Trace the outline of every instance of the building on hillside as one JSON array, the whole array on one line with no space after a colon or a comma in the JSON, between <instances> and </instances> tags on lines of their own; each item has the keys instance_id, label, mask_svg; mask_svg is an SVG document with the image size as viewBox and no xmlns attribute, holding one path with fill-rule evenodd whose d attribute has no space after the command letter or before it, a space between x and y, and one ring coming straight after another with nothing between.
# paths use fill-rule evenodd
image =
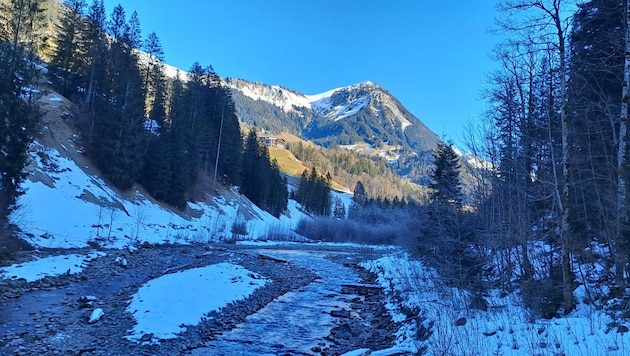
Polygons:
<instances>
[{"instance_id":1,"label":"building on hillside","mask_svg":"<svg viewBox=\"0 0 630 356\"><path fill-rule=\"evenodd\" d=\"M286 148L287 144L286 140L280 137L266 136L262 136L261 139L264 144L268 147Z\"/></svg>"}]
</instances>

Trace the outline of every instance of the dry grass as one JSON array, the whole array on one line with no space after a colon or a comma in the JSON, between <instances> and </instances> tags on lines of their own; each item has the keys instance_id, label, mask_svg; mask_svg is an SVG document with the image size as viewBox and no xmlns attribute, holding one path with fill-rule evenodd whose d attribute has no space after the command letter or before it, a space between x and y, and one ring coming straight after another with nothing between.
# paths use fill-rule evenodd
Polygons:
<instances>
[{"instance_id":1,"label":"dry grass","mask_svg":"<svg viewBox=\"0 0 630 356\"><path fill-rule=\"evenodd\" d=\"M276 159L280 168L281 172L298 177L306 170L310 170L309 167L305 166L303 162L299 161L291 152L286 149L274 147L269 147L269 152L271 160ZM332 183L332 189L340 191L346 191L349 189L334 181ZM321 174L325 174L325 172L318 172Z\"/></svg>"},{"instance_id":2,"label":"dry grass","mask_svg":"<svg viewBox=\"0 0 630 356\"><path fill-rule=\"evenodd\" d=\"M300 161L289 151L285 149L281 148L273 147L269 147L269 152L271 160L275 159L278 163L282 172L288 174L295 176L300 176L304 171L309 169L304 163Z\"/></svg>"}]
</instances>

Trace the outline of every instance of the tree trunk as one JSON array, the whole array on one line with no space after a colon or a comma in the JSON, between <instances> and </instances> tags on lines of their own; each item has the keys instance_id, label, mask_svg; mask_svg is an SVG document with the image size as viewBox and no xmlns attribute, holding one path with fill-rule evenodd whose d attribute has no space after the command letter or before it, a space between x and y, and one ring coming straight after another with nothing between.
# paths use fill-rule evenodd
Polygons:
<instances>
[{"instance_id":1,"label":"tree trunk","mask_svg":"<svg viewBox=\"0 0 630 356\"><path fill-rule=\"evenodd\" d=\"M622 91L622 96L619 129L617 160L617 210L615 254L615 268L616 266L615 281L618 289L625 290L625 266L627 263L627 256L626 245L623 237L627 222L626 186L623 168L626 162L627 132L630 80L630 10L629 1L625 0L625 46L624 77Z\"/></svg>"},{"instance_id":2,"label":"tree trunk","mask_svg":"<svg viewBox=\"0 0 630 356\"><path fill-rule=\"evenodd\" d=\"M571 270L569 243L569 191L569 164L568 119L567 106L568 98L567 96L566 59L565 38L559 12L559 6L555 6L553 15L558 37L558 46L560 65L559 71L560 77L561 105L562 154L562 185L561 208L562 213L561 222L562 258L563 293L564 299L563 303L565 314L570 312L573 308L573 280Z\"/></svg>"}]
</instances>

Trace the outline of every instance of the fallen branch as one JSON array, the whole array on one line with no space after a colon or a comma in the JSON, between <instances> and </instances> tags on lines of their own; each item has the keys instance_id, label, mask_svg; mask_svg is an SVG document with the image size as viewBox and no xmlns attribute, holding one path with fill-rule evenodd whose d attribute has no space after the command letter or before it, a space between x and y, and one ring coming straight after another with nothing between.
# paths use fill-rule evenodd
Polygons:
<instances>
[{"instance_id":1,"label":"fallen branch","mask_svg":"<svg viewBox=\"0 0 630 356\"><path fill-rule=\"evenodd\" d=\"M288 261L280 259L266 255L260 254L259 252L258 256L260 259L264 259L269 260L280 263L288 263Z\"/></svg>"}]
</instances>

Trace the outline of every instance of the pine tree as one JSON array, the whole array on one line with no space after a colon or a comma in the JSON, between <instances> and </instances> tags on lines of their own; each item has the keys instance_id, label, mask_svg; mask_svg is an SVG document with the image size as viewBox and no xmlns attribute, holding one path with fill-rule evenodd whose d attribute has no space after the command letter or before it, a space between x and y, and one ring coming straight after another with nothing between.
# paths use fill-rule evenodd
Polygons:
<instances>
[{"instance_id":1,"label":"pine tree","mask_svg":"<svg viewBox=\"0 0 630 356\"><path fill-rule=\"evenodd\" d=\"M288 198L288 192L286 182L280 175L280 171L277 162L270 162L268 150L266 146L262 145L259 141L255 130L251 129L245 141L245 147L243 155L242 174L240 192L248 198L253 203L277 217L287 208Z\"/></svg>"},{"instance_id":2,"label":"pine tree","mask_svg":"<svg viewBox=\"0 0 630 356\"><path fill-rule=\"evenodd\" d=\"M52 79L61 94L68 97L77 92L80 83L78 77L82 70L84 65L84 48L83 44L84 40L82 37L85 33L84 28L84 13L86 5L85 0L67 0L62 8L63 14L57 29L56 48L53 54L51 72L53 75Z\"/></svg>"},{"instance_id":3,"label":"pine tree","mask_svg":"<svg viewBox=\"0 0 630 356\"><path fill-rule=\"evenodd\" d=\"M459 159L451 144L438 143L433 155L433 161L434 169L431 174L431 185L430 201L426 209L427 220L422 227L419 247L422 254L426 256L440 271L441 276L448 282L461 288L478 288L481 280L481 267L483 263L480 256L470 247L474 244L475 236L474 229L462 207L462 195L459 174Z\"/></svg>"},{"instance_id":4,"label":"pine tree","mask_svg":"<svg viewBox=\"0 0 630 356\"><path fill-rule=\"evenodd\" d=\"M271 180L270 185L267 209L273 216L278 217L287 209L288 201L288 191L286 178L282 178L280 171L280 168L276 160L273 160L271 164L270 176Z\"/></svg>"},{"instance_id":5,"label":"pine tree","mask_svg":"<svg viewBox=\"0 0 630 356\"><path fill-rule=\"evenodd\" d=\"M160 41L155 32L151 32L144 43L144 50L147 54L146 59L146 63L142 66L143 86L146 96L145 100L147 108L147 116L157 122L161 122L166 110L165 104L166 98L166 79L164 73L164 52Z\"/></svg>"},{"instance_id":6,"label":"pine tree","mask_svg":"<svg viewBox=\"0 0 630 356\"><path fill-rule=\"evenodd\" d=\"M114 10L109 25L109 31L113 39L107 54L104 80L101 84L102 95L96 96L94 106L98 115L94 121L93 134L90 141L90 153L105 176L111 180L114 185L121 189L129 189L139 177L143 163L146 135L144 125L144 117L145 109L141 75L139 69L137 56L131 47L137 34L132 31L132 27L126 21L124 9L118 5Z\"/></svg>"},{"instance_id":7,"label":"pine tree","mask_svg":"<svg viewBox=\"0 0 630 356\"><path fill-rule=\"evenodd\" d=\"M24 56L33 59L33 52L36 48L33 41L36 37L34 25L41 14L40 11L41 1L10 1L10 6L2 9L2 13L5 17L7 27L0 27L0 231L6 227L8 214L15 209L16 200L22 192L20 186L26 176L24 169L28 161L28 148L37 125L40 114L32 93L24 93L22 88L33 84L29 81L37 75L32 61L23 61ZM26 101L21 97L27 96Z\"/></svg>"},{"instance_id":8,"label":"pine tree","mask_svg":"<svg viewBox=\"0 0 630 356\"><path fill-rule=\"evenodd\" d=\"M451 144L445 144L439 141L433 155L433 162L434 168L430 176L431 182L430 186L431 190L430 197L431 202L440 206L449 206L458 209L462 206L462 188L459 174L460 168L459 159Z\"/></svg>"},{"instance_id":9,"label":"pine tree","mask_svg":"<svg viewBox=\"0 0 630 356\"><path fill-rule=\"evenodd\" d=\"M333 217L337 218L338 219L344 219L346 216L346 209L344 204L341 198L337 197L335 197L333 201Z\"/></svg>"},{"instance_id":10,"label":"pine tree","mask_svg":"<svg viewBox=\"0 0 630 356\"><path fill-rule=\"evenodd\" d=\"M89 7L86 21L84 38L85 40L85 71L80 74L82 78L81 85L85 94L84 100L87 111L87 116L84 131L88 145L93 144L92 140L97 117L95 100L103 94L104 89L107 53L106 24L106 15L103 0L94 0L91 6Z\"/></svg>"},{"instance_id":11,"label":"pine tree","mask_svg":"<svg viewBox=\"0 0 630 356\"><path fill-rule=\"evenodd\" d=\"M317 215L326 216L330 216L331 210L331 191L332 179L329 173L325 176L320 176L314 167L310 170L310 173L306 170L302 173L297 191L295 192L297 202L299 202L306 211Z\"/></svg>"},{"instance_id":12,"label":"pine tree","mask_svg":"<svg viewBox=\"0 0 630 356\"><path fill-rule=\"evenodd\" d=\"M627 26L624 20L624 0L593 0L580 5L574 17L575 24L570 38L571 48L569 95L572 116L571 137L574 148L571 165L571 208L570 221L573 241L578 254L591 240L604 241L610 240L612 246L621 247L628 232L625 220L626 211L624 207L626 194L625 181L629 175L624 163L627 142L625 122L622 111L627 95L623 93L626 30ZM620 262L621 250L613 252L617 263L617 272L623 273L625 262ZM617 273L617 284L624 286L623 278Z\"/></svg>"},{"instance_id":13,"label":"pine tree","mask_svg":"<svg viewBox=\"0 0 630 356\"><path fill-rule=\"evenodd\" d=\"M355 185L354 192L348 215L351 217L355 217L366 205L368 203L369 197L363 184L359 179Z\"/></svg>"}]
</instances>

